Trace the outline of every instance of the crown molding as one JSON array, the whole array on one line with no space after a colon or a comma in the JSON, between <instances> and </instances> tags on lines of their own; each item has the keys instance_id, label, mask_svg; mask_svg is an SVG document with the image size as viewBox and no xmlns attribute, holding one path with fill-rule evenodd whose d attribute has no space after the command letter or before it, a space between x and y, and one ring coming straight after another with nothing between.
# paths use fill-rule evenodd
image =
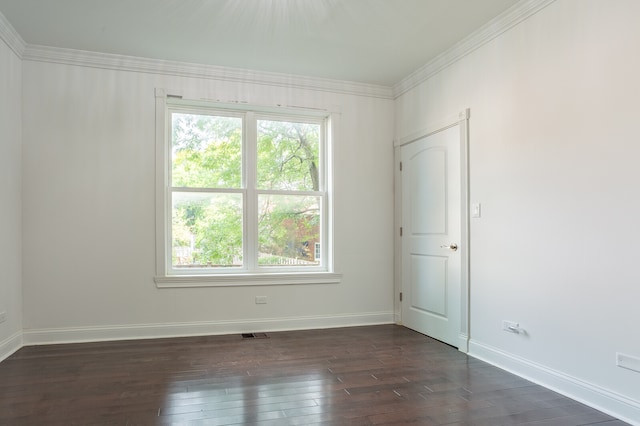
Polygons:
<instances>
[{"instance_id":1,"label":"crown molding","mask_svg":"<svg viewBox=\"0 0 640 426\"><path fill-rule=\"evenodd\" d=\"M522 0L509 9L457 43L452 47L409 75L393 86L394 99L398 97L427 80L436 74L492 40L546 7L556 0Z\"/></svg>"},{"instance_id":2,"label":"crown molding","mask_svg":"<svg viewBox=\"0 0 640 426\"><path fill-rule=\"evenodd\" d=\"M18 57L18 58L22 59L26 48L26 43L2 13L0 13L0 39L4 41L7 45Z\"/></svg>"},{"instance_id":3,"label":"crown molding","mask_svg":"<svg viewBox=\"0 0 640 426\"><path fill-rule=\"evenodd\" d=\"M526 19L553 3L556 0L521 0L517 4L400 81L392 87L347 81L225 67L154 59L27 44L0 12L0 38L23 60L54 63L104 69L217 80L224 81L304 89L384 99L395 99L433 76Z\"/></svg>"},{"instance_id":4,"label":"crown molding","mask_svg":"<svg viewBox=\"0 0 640 426\"><path fill-rule=\"evenodd\" d=\"M244 83L295 88L386 99L393 99L392 87L354 82L286 74L190 63L178 62L78 50L37 45L27 45L22 58L26 61L46 62L85 67L186 77L199 78Z\"/></svg>"}]
</instances>

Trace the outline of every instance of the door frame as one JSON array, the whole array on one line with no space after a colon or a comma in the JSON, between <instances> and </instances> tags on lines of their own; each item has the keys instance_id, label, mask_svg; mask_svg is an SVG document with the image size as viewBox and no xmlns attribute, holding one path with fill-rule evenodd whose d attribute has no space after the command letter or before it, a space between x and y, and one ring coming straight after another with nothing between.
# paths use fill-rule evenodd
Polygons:
<instances>
[{"instance_id":1,"label":"door frame","mask_svg":"<svg viewBox=\"0 0 640 426\"><path fill-rule=\"evenodd\" d=\"M469 267L470 263L469 210L469 161L468 154L470 109L468 108L459 113L429 125L419 131L401 138L394 140L394 230L394 319L396 324L402 325L402 303L399 298L402 293L402 241L401 237L402 217L402 174L400 170L401 147L456 125L460 126L460 194L461 239L460 244L461 260L460 329L458 335L458 349L462 352L467 353L469 348L470 330L470 304Z\"/></svg>"}]
</instances>

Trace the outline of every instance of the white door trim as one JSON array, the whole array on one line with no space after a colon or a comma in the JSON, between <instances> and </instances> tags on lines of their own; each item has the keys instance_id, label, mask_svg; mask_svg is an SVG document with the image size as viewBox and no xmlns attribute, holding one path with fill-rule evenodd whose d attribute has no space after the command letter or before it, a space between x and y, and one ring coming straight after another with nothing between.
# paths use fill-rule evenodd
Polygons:
<instances>
[{"instance_id":1,"label":"white door trim","mask_svg":"<svg viewBox=\"0 0 640 426\"><path fill-rule=\"evenodd\" d=\"M470 259L469 206L469 169L468 150L469 136L468 132L469 126L470 108L428 125L420 131L411 134L394 141L394 188L395 192L394 211L395 234L394 243L394 316L396 324L402 324L402 312L400 298L402 291L402 242L400 232L402 224L402 174L400 170L400 152L402 146L456 125L460 126L460 166L461 197L460 201L461 233L461 294L460 325L458 347L460 351L467 353L469 348L470 331L469 270Z\"/></svg>"}]
</instances>

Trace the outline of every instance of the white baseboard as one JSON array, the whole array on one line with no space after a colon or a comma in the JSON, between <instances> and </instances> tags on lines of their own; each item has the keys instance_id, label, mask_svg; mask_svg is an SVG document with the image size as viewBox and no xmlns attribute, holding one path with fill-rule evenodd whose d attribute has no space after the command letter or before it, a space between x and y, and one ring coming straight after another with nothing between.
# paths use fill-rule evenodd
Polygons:
<instances>
[{"instance_id":1,"label":"white baseboard","mask_svg":"<svg viewBox=\"0 0 640 426\"><path fill-rule=\"evenodd\" d=\"M317 316L229 321L153 324L121 325L97 327L54 328L44 329L24 329L22 338L24 346L33 345L105 341L177 337L208 335L216 335L255 332L268 332L315 329L386 324L392 324L394 320L393 312L375 312L371 313L352 314L332 316Z\"/></svg>"},{"instance_id":2,"label":"white baseboard","mask_svg":"<svg viewBox=\"0 0 640 426\"><path fill-rule=\"evenodd\" d=\"M468 353L469 351L469 338L468 334L464 333L459 333L458 340L458 350L464 353Z\"/></svg>"},{"instance_id":3,"label":"white baseboard","mask_svg":"<svg viewBox=\"0 0 640 426\"><path fill-rule=\"evenodd\" d=\"M472 340L469 347L469 355L517 375L530 381L543 386L584 404L636 426L640 426L640 402L587 382L503 351L497 348Z\"/></svg>"},{"instance_id":4,"label":"white baseboard","mask_svg":"<svg viewBox=\"0 0 640 426\"><path fill-rule=\"evenodd\" d=\"M2 361L10 356L18 350L23 346L23 333L24 332L20 331L15 333L11 336L0 342L0 361Z\"/></svg>"}]
</instances>

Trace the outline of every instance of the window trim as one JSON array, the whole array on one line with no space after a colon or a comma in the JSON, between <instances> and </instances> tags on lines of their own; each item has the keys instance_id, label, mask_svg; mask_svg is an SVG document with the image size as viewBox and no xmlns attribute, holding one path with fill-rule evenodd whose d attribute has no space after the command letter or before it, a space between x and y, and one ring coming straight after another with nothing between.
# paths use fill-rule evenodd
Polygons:
<instances>
[{"instance_id":1,"label":"window trim","mask_svg":"<svg viewBox=\"0 0 640 426\"><path fill-rule=\"evenodd\" d=\"M331 144L334 139L336 126L339 114L325 110L299 108L265 107L259 105L233 104L184 99L178 95L169 95L165 89L157 88L155 92L156 102L156 205L156 273L154 280L157 288L265 285L315 284L336 283L341 282L342 274L334 271L333 254L334 235L333 230L332 151ZM325 252L320 266L308 269L265 267L251 271L245 266L241 269L223 269L216 271L198 270L183 274L173 274L169 259L171 231L170 213L167 206L171 198L169 163L171 159L169 144L167 140L170 130L170 108L178 109L183 108L228 111L230 115L254 112L261 119L265 117L288 118L285 116L324 118L328 124L324 128L326 136L323 146L322 160L327 163L324 167L323 177L324 183L323 214L323 233ZM247 186L243 185L242 191L248 191ZM248 217L244 219L246 230ZM247 165L243 160L243 168Z\"/></svg>"}]
</instances>

